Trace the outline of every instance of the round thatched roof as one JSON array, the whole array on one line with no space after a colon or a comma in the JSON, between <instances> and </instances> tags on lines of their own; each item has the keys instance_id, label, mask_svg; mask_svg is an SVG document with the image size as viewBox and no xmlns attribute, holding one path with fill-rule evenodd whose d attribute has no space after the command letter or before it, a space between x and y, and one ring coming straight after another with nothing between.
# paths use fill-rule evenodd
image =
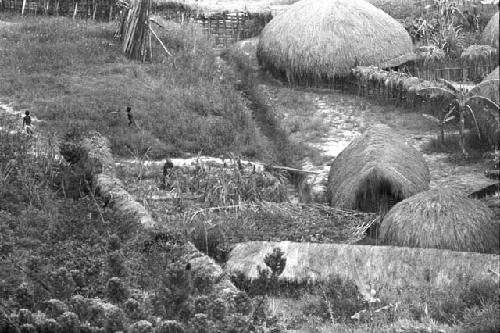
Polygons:
<instances>
[{"instance_id":1,"label":"round thatched roof","mask_svg":"<svg viewBox=\"0 0 500 333\"><path fill-rule=\"evenodd\" d=\"M490 45L495 47L499 50L499 12L497 12L490 20L482 34L481 38L481 42L484 44Z\"/></svg>"},{"instance_id":2,"label":"round thatched roof","mask_svg":"<svg viewBox=\"0 0 500 333\"><path fill-rule=\"evenodd\" d=\"M386 125L375 125L368 130L360 137L351 142L334 160L330 169L327 188L327 198L330 205L350 209L355 209L370 212L381 212L380 207L384 200L390 200L386 203L389 208L396 203L417 193L429 189L430 173L427 165L421 153L411 146L405 143L405 139Z\"/></svg>"},{"instance_id":3,"label":"round thatched roof","mask_svg":"<svg viewBox=\"0 0 500 333\"><path fill-rule=\"evenodd\" d=\"M290 6L288 10L276 17L264 28L258 46L257 55L261 64L265 67L281 75L286 75L288 79L300 83L311 79L316 80L333 79L333 77L347 75L356 63L363 66L376 65L412 52L413 47L410 37L402 25L381 10L362 0L302 0Z\"/></svg>"},{"instance_id":4,"label":"round thatched roof","mask_svg":"<svg viewBox=\"0 0 500 333\"><path fill-rule=\"evenodd\" d=\"M391 209L382 222L380 228L380 239L386 244L408 247L435 248L447 249L470 252L498 252L499 242L499 221L494 221L493 212L483 203L477 200L468 198L456 190L451 188L435 189L420 193L399 203Z\"/></svg>"}]
</instances>

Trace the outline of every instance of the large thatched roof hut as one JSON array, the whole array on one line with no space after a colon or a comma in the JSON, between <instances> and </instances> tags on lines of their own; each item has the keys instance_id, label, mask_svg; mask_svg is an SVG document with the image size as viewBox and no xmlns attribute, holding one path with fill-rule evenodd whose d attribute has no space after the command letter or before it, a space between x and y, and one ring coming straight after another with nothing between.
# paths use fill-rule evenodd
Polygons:
<instances>
[{"instance_id":1,"label":"large thatched roof hut","mask_svg":"<svg viewBox=\"0 0 500 333\"><path fill-rule=\"evenodd\" d=\"M499 50L499 12L497 12L490 20L482 34L481 38L481 42L484 44L490 45L495 47Z\"/></svg>"},{"instance_id":2,"label":"large thatched roof hut","mask_svg":"<svg viewBox=\"0 0 500 333\"><path fill-rule=\"evenodd\" d=\"M450 249L455 251L474 252L498 252L499 244L499 221L494 221L493 212L483 203L477 200L468 198L457 190L452 188L438 188L420 193L399 203L390 210L382 222L380 228L380 236L383 243L392 245L410 247Z\"/></svg>"},{"instance_id":3,"label":"large thatched roof hut","mask_svg":"<svg viewBox=\"0 0 500 333\"><path fill-rule=\"evenodd\" d=\"M337 0L333 1L313 0L302 0L292 5L283 13L272 19L262 32L257 51L257 56L262 66L282 77L286 76L288 80L297 83L314 83L331 80L335 77L348 75L355 65L376 65L412 52L412 43L410 37L402 25L381 10L362 0Z\"/></svg>"},{"instance_id":4,"label":"large thatched roof hut","mask_svg":"<svg viewBox=\"0 0 500 333\"><path fill-rule=\"evenodd\" d=\"M430 173L427 165L421 153L405 142L404 138L386 125L376 125L366 131L363 135L352 142L336 157L331 166L327 186L327 200L330 205L350 209L354 209L367 212L384 213L394 204L417 193L429 189Z\"/></svg>"}]
</instances>

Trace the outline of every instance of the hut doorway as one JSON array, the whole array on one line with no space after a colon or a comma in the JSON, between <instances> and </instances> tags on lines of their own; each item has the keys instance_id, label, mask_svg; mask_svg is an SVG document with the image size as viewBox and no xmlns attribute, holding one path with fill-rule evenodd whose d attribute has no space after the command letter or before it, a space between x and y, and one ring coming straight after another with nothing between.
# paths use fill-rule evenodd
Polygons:
<instances>
[{"instance_id":1,"label":"hut doorway","mask_svg":"<svg viewBox=\"0 0 500 333\"><path fill-rule=\"evenodd\" d=\"M375 213L379 215L381 220L393 206L402 200L402 199L397 190L394 191L389 181L383 179L379 179L375 181L369 179L359 190L356 195L356 210L364 212ZM378 238L378 224L373 226L366 231L366 235L374 238Z\"/></svg>"}]
</instances>

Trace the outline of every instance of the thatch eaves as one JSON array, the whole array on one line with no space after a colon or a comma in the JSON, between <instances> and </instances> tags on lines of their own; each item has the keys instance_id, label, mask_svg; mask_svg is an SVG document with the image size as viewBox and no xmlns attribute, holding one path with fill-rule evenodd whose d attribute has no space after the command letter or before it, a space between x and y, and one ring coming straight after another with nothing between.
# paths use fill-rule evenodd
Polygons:
<instances>
[{"instance_id":1,"label":"thatch eaves","mask_svg":"<svg viewBox=\"0 0 500 333\"><path fill-rule=\"evenodd\" d=\"M333 1L311 0L302 0L290 6L285 12L274 18L262 31L257 50L257 56L262 66L297 83L305 83L311 81L323 81L349 75L352 68L358 65L362 66L377 65L412 52L413 46L410 37L402 25L381 10L362 0L339 0Z\"/></svg>"},{"instance_id":2,"label":"thatch eaves","mask_svg":"<svg viewBox=\"0 0 500 333\"><path fill-rule=\"evenodd\" d=\"M405 142L404 138L386 125L375 125L358 138L352 142L336 157L331 166L328 178L327 193L327 200L330 205L350 209L355 209L368 212L383 213L394 204L417 193L428 189L430 182L430 173L427 165L421 153Z\"/></svg>"},{"instance_id":3,"label":"thatch eaves","mask_svg":"<svg viewBox=\"0 0 500 333\"><path fill-rule=\"evenodd\" d=\"M485 44L490 45L499 49L499 12L497 12L490 20L486 27L481 36L481 40L482 44Z\"/></svg>"},{"instance_id":4,"label":"thatch eaves","mask_svg":"<svg viewBox=\"0 0 500 333\"><path fill-rule=\"evenodd\" d=\"M399 203L391 209L382 222L380 228L380 238L384 244L397 246L448 249L456 251L473 252L490 252L497 253L499 249L499 221L494 221L494 213L481 201L469 198L458 190L451 188L438 188L419 193Z\"/></svg>"}]
</instances>

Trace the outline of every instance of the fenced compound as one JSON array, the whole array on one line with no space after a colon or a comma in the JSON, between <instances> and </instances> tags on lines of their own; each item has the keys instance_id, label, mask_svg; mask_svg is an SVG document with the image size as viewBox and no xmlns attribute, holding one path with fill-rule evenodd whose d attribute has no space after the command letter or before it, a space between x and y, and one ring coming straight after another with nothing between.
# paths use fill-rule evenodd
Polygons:
<instances>
[{"instance_id":1,"label":"fenced compound","mask_svg":"<svg viewBox=\"0 0 500 333\"><path fill-rule=\"evenodd\" d=\"M268 22L272 19L271 13L252 13L240 11L234 12L212 13L205 13L196 11L179 5L168 3L152 4L152 13L174 22L181 23L188 21L192 21L200 25L206 34L214 38L215 42L218 47L225 47L237 41L257 36Z\"/></svg>"},{"instance_id":2,"label":"fenced compound","mask_svg":"<svg viewBox=\"0 0 500 333\"><path fill-rule=\"evenodd\" d=\"M51 15L70 16L74 18L108 21L114 19L118 12L116 4L116 0L38 0L34 1L24 0L0 0L0 11L10 12L25 15Z\"/></svg>"}]
</instances>

